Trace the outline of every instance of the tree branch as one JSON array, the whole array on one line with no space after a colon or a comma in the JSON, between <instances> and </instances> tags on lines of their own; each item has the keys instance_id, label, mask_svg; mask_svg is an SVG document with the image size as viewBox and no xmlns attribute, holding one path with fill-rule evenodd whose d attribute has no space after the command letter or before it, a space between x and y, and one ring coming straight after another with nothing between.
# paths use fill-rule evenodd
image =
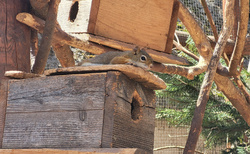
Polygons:
<instances>
[{"instance_id":1,"label":"tree branch","mask_svg":"<svg viewBox=\"0 0 250 154\"><path fill-rule=\"evenodd\" d=\"M37 74L42 74L46 65L47 60L49 55L49 53L51 46L52 38L54 31L56 23L57 18L57 14L58 6L60 2L60 0L51 0L50 5L49 3L49 8L45 25L43 36L41 42L36 58L35 63L33 67L33 72Z\"/></svg>"},{"instance_id":2,"label":"tree branch","mask_svg":"<svg viewBox=\"0 0 250 154\"><path fill-rule=\"evenodd\" d=\"M242 55L242 53L244 49L245 42L247 31L248 26L249 10L249 0L241 0L240 9L240 19L238 33L236 40L236 42L234 50L230 60L229 67L229 75L233 76L236 75L237 75L237 66L239 65Z\"/></svg>"},{"instance_id":3,"label":"tree branch","mask_svg":"<svg viewBox=\"0 0 250 154\"><path fill-rule=\"evenodd\" d=\"M194 153L197 142L202 129L202 124L206 106L207 102L209 98L209 94L211 89L214 78L216 74L216 70L219 63L220 58L224 49L224 48L233 28L231 26L233 22L234 5L234 1L230 0L227 0L226 3L227 7L226 14L227 19L224 21L223 26L222 32L219 37L219 39L215 47L215 50L212 57L208 67L208 70L205 75L201 88L194 113L194 117L193 117L189 134L184 151L184 153Z\"/></svg>"}]
</instances>

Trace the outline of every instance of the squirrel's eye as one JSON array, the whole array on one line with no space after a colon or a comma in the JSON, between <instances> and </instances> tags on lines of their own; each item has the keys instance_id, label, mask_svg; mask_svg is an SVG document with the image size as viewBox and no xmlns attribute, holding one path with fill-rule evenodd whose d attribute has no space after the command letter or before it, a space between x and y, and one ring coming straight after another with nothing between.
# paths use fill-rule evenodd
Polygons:
<instances>
[{"instance_id":1,"label":"squirrel's eye","mask_svg":"<svg viewBox=\"0 0 250 154\"><path fill-rule=\"evenodd\" d=\"M141 62L142 61L146 61L147 59L147 57L143 55L140 57Z\"/></svg>"}]
</instances>

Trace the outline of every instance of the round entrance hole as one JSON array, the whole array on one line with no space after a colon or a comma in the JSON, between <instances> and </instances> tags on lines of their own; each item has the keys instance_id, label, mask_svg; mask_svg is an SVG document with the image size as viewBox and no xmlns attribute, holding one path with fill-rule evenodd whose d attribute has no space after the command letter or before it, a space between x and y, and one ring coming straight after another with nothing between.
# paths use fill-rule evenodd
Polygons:
<instances>
[{"instance_id":1,"label":"round entrance hole","mask_svg":"<svg viewBox=\"0 0 250 154\"><path fill-rule=\"evenodd\" d=\"M69 15L69 20L72 22L74 22L77 16L79 8L79 2L78 1L74 2L74 3L71 7Z\"/></svg>"}]
</instances>

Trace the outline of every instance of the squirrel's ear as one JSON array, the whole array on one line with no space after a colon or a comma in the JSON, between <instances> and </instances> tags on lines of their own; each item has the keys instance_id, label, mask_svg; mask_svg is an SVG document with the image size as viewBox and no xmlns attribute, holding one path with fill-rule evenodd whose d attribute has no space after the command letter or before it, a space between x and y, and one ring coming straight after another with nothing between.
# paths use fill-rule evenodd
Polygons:
<instances>
[{"instance_id":1,"label":"squirrel's ear","mask_svg":"<svg viewBox=\"0 0 250 154\"><path fill-rule=\"evenodd\" d=\"M133 49L134 55L136 55L140 52L140 48L137 46Z\"/></svg>"}]
</instances>

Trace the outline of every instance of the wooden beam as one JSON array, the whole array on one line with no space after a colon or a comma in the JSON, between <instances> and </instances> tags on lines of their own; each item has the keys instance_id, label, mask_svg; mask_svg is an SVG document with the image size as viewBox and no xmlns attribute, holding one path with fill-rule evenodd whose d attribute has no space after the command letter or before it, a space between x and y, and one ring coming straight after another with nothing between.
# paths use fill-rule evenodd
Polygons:
<instances>
[{"instance_id":1,"label":"wooden beam","mask_svg":"<svg viewBox=\"0 0 250 154\"><path fill-rule=\"evenodd\" d=\"M7 102L8 86L8 79L1 79L0 82L0 148L2 148L3 135L4 131L5 121L6 114Z\"/></svg>"},{"instance_id":2,"label":"wooden beam","mask_svg":"<svg viewBox=\"0 0 250 154\"><path fill-rule=\"evenodd\" d=\"M101 54L106 52L111 49L108 49L96 44L106 45L104 46L106 46L120 50L124 51L127 50L132 50L136 45L126 43L106 38L98 36L95 36L90 34L89 37L89 41L91 42L85 41L83 41L68 34L59 29L56 29L54 35L54 40L55 40L62 43L67 44L86 51L90 52L94 54ZM155 61L162 63L167 63L183 65L189 65L189 63L186 59L175 56L171 54L167 54L150 49L146 49L146 50ZM37 17L27 13L20 13L17 17L16 16L17 20L37 30L42 33L43 32L44 22L43 20Z\"/></svg>"},{"instance_id":3,"label":"wooden beam","mask_svg":"<svg viewBox=\"0 0 250 154\"><path fill-rule=\"evenodd\" d=\"M42 149L0 149L0 153L7 154L45 154L88 154L92 153L99 154L133 154L148 153L145 151L140 149L132 148L95 148L83 149L84 148L80 149Z\"/></svg>"},{"instance_id":4,"label":"wooden beam","mask_svg":"<svg viewBox=\"0 0 250 154\"><path fill-rule=\"evenodd\" d=\"M132 79L138 82L138 83L142 83L144 86L154 90L164 89L167 87L166 86L165 82L151 73L139 67L128 65L116 64L118 65L101 65L101 67L97 65L98 66L82 66L76 67L62 68L46 70L44 73L46 75L52 75L76 73L92 72L96 72L115 71L120 71L131 79Z\"/></svg>"},{"instance_id":5,"label":"wooden beam","mask_svg":"<svg viewBox=\"0 0 250 154\"><path fill-rule=\"evenodd\" d=\"M30 28L25 25L21 24L20 22L16 21L15 16L20 12L29 12L29 1L27 0L18 1L12 0L6 1L0 1L1 6L0 13L0 69L0 148L2 148L3 133L5 122L5 112L7 103L8 87L8 81L4 75L5 71L12 70L20 70L26 72L30 72Z\"/></svg>"},{"instance_id":6,"label":"wooden beam","mask_svg":"<svg viewBox=\"0 0 250 154\"><path fill-rule=\"evenodd\" d=\"M188 65L190 64L186 59L175 56L171 54L165 54L167 53L160 52L150 49L145 49L148 54L152 57L154 61L161 63L177 64L182 65ZM123 42L114 40L99 36L91 35L89 35L89 41L93 42L107 46L120 50L125 51L127 50L131 50L135 48L136 46L136 45Z\"/></svg>"},{"instance_id":7,"label":"wooden beam","mask_svg":"<svg viewBox=\"0 0 250 154\"><path fill-rule=\"evenodd\" d=\"M173 7L172 15L171 18L169 30L165 49L164 53L165 52L171 54L172 52L173 45L174 35L176 27L177 20L178 18L179 7L180 3L179 5L180 2L178 0L174 0Z\"/></svg>"}]
</instances>

